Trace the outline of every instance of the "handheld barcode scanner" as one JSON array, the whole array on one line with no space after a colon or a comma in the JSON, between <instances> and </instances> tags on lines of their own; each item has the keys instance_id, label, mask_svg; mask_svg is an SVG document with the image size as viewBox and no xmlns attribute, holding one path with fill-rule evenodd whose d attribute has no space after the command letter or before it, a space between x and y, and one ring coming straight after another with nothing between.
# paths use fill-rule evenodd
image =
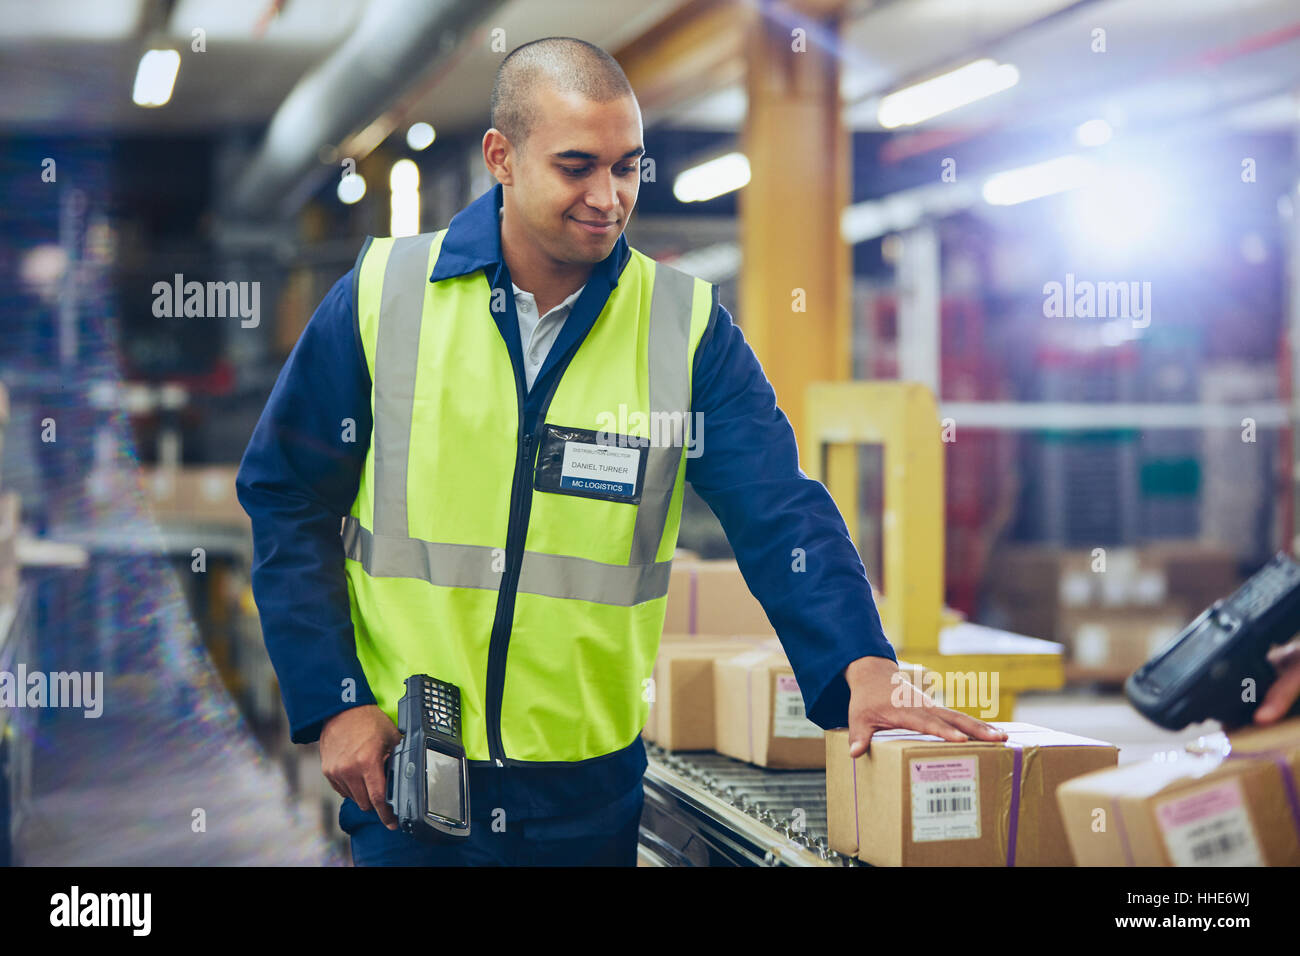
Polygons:
<instances>
[{"instance_id":1,"label":"handheld barcode scanner","mask_svg":"<svg viewBox=\"0 0 1300 956\"><path fill-rule=\"evenodd\" d=\"M1300 630L1300 565L1281 552L1228 598L1216 601L1126 680L1125 692L1132 705L1157 725L1176 731L1191 723L1215 718L1228 727L1246 725L1278 675L1266 655L1271 647L1287 641ZM1300 699L1289 714L1300 714Z\"/></svg>"},{"instance_id":2,"label":"handheld barcode scanner","mask_svg":"<svg viewBox=\"0 0 1300 956\"><path fill-rule=\"evenodd\" d=\"M402 831L430 842L455 842L470 836L470 810L467 763L460 732L460 692L457 686L420 674L408 677L398 709L398 726L403 738L388 759L386 801L392 807Z\"/></svg>"}]
</instances>

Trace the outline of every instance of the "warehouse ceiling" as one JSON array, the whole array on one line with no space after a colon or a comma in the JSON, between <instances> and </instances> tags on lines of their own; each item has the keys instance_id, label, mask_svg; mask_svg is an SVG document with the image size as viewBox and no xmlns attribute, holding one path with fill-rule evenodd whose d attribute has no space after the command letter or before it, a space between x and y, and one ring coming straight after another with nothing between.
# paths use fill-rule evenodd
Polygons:
<instances>
[{"instance_id":1,"label":"warehouse ceiling","mask_svg":"<svg viewBox=\"0 0 1300 956\"><path fill-rule=\"evenodd\" d=\"M1289 96L1300 83L1299 13L1293 0L863 0L852 4L844 38L843 95L853 105L845 113L855 130L874 130L877 95L981 55L1016 64L1022 77L1017 87L926 124L926 128L1023 121L1051 111L1113 109L1121 96L1132 111L1194 112L1225 107L1240 111L1243 123L1268 126L1291 124L1299 116ZM210 132L229 125L264 125L302 77L336 52L380 0L145 0L1 0L0 5L0 125L11 131L142 133ZM503 30L507 48L551 32L567 32L615 50L684 4L680 0L510 0L484 26ZM488 90L499 54L483 44L482 56L458 49L400 102L402 115L426 119L448 134L482 126L485 96L463 96L463 90ZM131 83L142 51L166 41L182 51L182 66L172 101L161 109L143 109L131 103ZM746 107L742 89L704 90L694 103L680 105L667 117L672 127L736 130ZM1106 53L1092 52L1092 30L1106 30ZM190 52L194 29L205 30L206 52Z\"/></svg>"}]
</instances>

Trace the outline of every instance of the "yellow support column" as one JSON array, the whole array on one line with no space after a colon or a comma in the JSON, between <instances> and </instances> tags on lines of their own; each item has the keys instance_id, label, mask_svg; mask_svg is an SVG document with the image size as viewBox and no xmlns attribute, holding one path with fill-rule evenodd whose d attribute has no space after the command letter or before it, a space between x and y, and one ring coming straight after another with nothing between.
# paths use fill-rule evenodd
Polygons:
<instances>
[{"instance_id":1,"label":"yellow support column","mask_svg":"<svg viewBox=\"0 0 1300 956\"><path fill-rule=\"evenodd\" d=\"M801 461L808 476L824 482L851 529L857 528L857 491L856 446L862 443L883 446L885 475L883 514L883 593L876 596L885 634L905 660L922 666L941 683L938 695L946 706L986 720L1011 720L1017 694L1025 690L1058 688L1063 685L1062 645L964 622L943 606L944 532L943 448L936 403L930 388L915 382L877 381L865 382L814 383L806 390L806 419L800 434Z\"/></svg>"},{"instance_id":2,"label":"yellow support column","mask_svg":"<svg viewBox=\"0 0 1300 956\"><path fill-rule=\"evenodd\" d=\"M748 111L740 145L752 169L750 182L739 194L741 265L737 319L772 383L780 405L796 429L803 428L805 388L814 381L843 381L851 376L850 252L840 233L840 219L850 197L849 137L841 122L840 65L836 54L843 3L804 4L807 12L765 3L747 20L745 48Z\"/></svg>"},{"instance_id":3,"label":"yellow support column","mask_svg":"<svg viewBox=\"0 0 1300 956\"><path fill-rule=\"evenodd\" d=\"M822 481L820 444L830 444L832 468L825 482L851 531L857 527L857 474L855 452L857 443L883 445L885 477L882 523L883 589L891 598L881 610L887 636L911 658L923 653L937 653L943 595L944 545L943 522L944 504L942 445L934 396L922 384L894 382L813 383L806 391L807 412L800 455L806 473Z\"/></svg>"}]
</instances>

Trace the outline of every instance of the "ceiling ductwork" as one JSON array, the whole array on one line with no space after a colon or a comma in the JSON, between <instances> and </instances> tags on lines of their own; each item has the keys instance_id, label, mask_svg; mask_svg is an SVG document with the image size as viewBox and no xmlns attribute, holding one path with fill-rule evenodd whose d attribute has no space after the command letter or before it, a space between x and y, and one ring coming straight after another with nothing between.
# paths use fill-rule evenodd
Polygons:
<instances>
[{"instance_id":1,"label":"ceiling ductwork","mask_svg":"<svg viewBox=\"0 0 1300 956\"><path fill-rule=\"evenodd\" d=\"M355 32L337 50L296 85L272 117L266 134L251 160L225 183L223 217L228 221L269 221L291 216L330 177L338 174L337 166L321 162L322 151L328 151L366 127L423 78L444 64L475 28L502 6L502 0L377 0L368 7Z\"/></svg>"}]
</instances>

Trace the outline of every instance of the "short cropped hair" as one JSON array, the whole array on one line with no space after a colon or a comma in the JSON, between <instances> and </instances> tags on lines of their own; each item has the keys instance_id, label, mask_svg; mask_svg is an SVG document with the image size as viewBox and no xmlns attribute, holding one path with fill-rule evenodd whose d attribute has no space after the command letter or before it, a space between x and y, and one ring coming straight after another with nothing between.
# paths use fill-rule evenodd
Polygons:
<instances>
[{"instance_id":1,"label":"short cropped hair","mask_svg":"<svg viewBox=\"0 0 1300 956\"><path fill-rule=\"evenodd\" d=\"M498 68L491 95L491 125L505 135L512 145L521 150L536 126L537 114L533 100L534 91L543 84L564 93L577 93L592 101L603 103L634 94L631 86L618 62L606 51L588 42L570 37L548 37L523 44L508 54Z\"/></svg>"}]
</instances>

